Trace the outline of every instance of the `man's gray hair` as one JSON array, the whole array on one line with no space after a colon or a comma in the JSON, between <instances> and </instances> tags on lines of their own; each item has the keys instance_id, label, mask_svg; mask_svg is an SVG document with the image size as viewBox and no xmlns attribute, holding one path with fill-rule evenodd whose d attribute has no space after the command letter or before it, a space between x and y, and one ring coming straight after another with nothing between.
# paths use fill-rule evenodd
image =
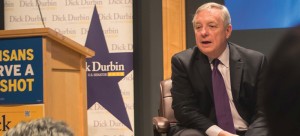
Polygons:
<instances>
[{"instance_id":1,"label":"man's gray hair","mask_svg":"<svg viewBox=\"0 0 300 136\"><path fill-rule=\"evenodd\" d=\"M204 4L199 7L196 11L193 18L192 22L194 27L195 27L195 18L199 12L204 11L202 10L213 9L220 9L222 11L222 15L221 15L223 19L224 23L225 28L226 27L230 24L231 24L231 19L230 14L227 8L223 5L217 3L211 2Z\"/></svg>"},{"instance_id":2,"label":"man's gray hair","mask_svg":"<svg viewBox=\"0 0 300 136\"><path fill-rule=\"evenodd\" d=\"M21 122L19 123L14 127L10 129L5 133L4 132L3 136L73 136L73 132L68 128L67 124L61 121L57 122L53 121L49 118L41 118L43 119L39 119L33 120L29 122Z\"/></svg>"}]
</instances>

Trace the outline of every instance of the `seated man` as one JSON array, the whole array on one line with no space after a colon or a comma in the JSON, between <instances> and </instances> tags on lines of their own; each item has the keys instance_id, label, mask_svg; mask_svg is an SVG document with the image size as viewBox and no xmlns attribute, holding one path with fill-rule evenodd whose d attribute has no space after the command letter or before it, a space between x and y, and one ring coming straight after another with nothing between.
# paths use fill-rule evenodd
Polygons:
<instances>
[{"instance_id":1,"label":"seated man","mask_svg":"<svg viewBox=\"0 0 300 136\"><path fill-rule=\"evenodd\" d=\"M262 88L262 74L266 65L266 57L262 53L241 47L233 43L227 41L231 34L232 30L230 15L226 7L216 3L208 3L199 7L196 12L192 21L196 40L196 46L192 48L176 54L172 58L172 88L171 92L173 97L173 101L172 105L176 119L181 123L171 129L171 133L168 135L183 136L234 136L238 135L253 136L265 136L267 132L265 126L264 118L260 108L260 103L257 102Z\"/></svg>"}]
</instances>

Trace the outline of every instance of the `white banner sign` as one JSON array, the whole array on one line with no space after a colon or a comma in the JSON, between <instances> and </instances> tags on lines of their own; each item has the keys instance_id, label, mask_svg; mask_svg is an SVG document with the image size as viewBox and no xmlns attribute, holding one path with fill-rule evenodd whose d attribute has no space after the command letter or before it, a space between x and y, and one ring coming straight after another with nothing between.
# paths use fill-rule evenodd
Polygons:
<instances>
[{"instance_id":1,"label":"white banner sign","mask_svg":"<svg viewBox=\"0 0 300 136\"><path fill-rule=\"evenodd\" d=\"M96 56L87 61L88 95L88 132L89 136L134 136L134 107L133 74L132 57L133 47L132 0L38 0L40 7L40 11L35 0L4 0L5 12L5 29L43 28L44 27L40 13L41 11L45 26L51 28L75 41L92 49L96 52ZM93 31L88 29L93 27Z\"/></svg>"}]
</instances>

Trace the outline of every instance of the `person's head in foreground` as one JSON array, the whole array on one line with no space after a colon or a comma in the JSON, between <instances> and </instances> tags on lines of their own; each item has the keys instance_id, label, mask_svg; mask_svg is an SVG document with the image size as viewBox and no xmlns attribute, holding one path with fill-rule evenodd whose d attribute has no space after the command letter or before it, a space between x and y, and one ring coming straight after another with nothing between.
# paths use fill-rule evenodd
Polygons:
<instances>
[{"instance_id":1,"label":"person's head in foreground","mask_svg":"<svg viewBox=\"0 0 300 136\"><path fill-rule=\"evenodd\" d=\"M270 136L300 136L300 26L296 26L298 27L291 28L284 36L275 49L270 59L269 67L268 67L266 75L265 84L266 85L264 99L264 105L267 122L269 129Z\"/></svg>"},{"instance_id":2,"label":"person's head in foreground","mask_svg":"<svg viewBox=\"0 0 300 136\"><path fill-rule=\"evenodd\" d=\"M41 118L43 119L39 119L33 120L29 122L21 122L19 123L14 127L10 129L5 133L4 132L3 136L73 136L73 132L68 127L66 123L59 121L61 122L57 122L52 120L48 118Z\"/></svg>"}]
</instances>

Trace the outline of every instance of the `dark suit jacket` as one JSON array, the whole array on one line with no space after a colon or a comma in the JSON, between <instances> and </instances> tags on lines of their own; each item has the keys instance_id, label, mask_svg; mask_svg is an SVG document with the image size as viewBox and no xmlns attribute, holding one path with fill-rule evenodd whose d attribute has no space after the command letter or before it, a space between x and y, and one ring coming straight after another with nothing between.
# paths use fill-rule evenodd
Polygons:
<instances>
[{"instance_id":1,"label":"dark suit jacket","mask_svg":"<svg viewBox=\"0 0 300 136\"><path fill-rule=\"evenodd\" d=\"M182 52L175 54L172 58L172 78L173 84L172 91L173 101L172 105L176 119L180 122L180 125L184 127L197 129L204 132L211 126L216 124L216 118L212 90L212 85L211 68L207 56L200 52L197 47L193 47ZM230 52L230 75L233 100L239 114L250 125L246 135L261 136L265 135L265 132L259 132L265 130L264 126L265 126L262 112L260 112L258 100L260 94L259 91L262 87L262 74L266 66L266 59L265 55L255 51L241 47L232 43L228 43Z\"/></svg>"}]
</instances>

